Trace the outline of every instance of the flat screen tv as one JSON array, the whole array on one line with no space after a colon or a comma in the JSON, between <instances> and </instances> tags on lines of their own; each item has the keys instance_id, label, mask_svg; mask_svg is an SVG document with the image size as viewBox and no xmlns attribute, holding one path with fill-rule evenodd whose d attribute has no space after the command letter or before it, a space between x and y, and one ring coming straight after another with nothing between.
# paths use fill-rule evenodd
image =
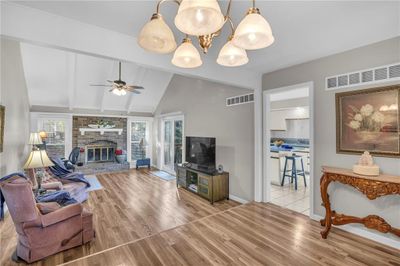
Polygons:
<instances>
[{"instance_id":1,"label":"flat screen tv","mask_svg":"<svg viewBox=\"0 0 400 266\"><path fill-rule=\"evenodd\" d=\"M186 161L191 165L188 167L209 172L211 171L215 171L216 165L215 167L216 162L215 161L216 139L207 137L186 137Z\"/></svg>"}]
</instances>

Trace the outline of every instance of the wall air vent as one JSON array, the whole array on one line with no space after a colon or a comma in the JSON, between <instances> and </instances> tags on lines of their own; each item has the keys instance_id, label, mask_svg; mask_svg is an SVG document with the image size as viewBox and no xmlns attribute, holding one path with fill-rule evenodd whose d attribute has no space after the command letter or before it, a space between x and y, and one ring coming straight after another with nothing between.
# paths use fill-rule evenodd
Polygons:
<instances>
[{"instance_id":1,"label":"wall air vent","mask_svg":"<svg viewBox=\"0 0 400 266\"><path fill-rule=\"evenodd\" d=\"M381 66L371 69L362 70L355 72L343 74L326 78L326 90L333 90L351 87L367 84L375 84L389 81L393 81L400 80L400 63L396 63L391 65Z\"/></svg>"},{"instance_id":2,"label":"wall air vent","mask_svg":"<svg viewBox=\"0 0 400 266\"><path fill-rule=\"evenodd\" d=\"M254 94L252 93L250 94L241 95L227 98L226 99L226 106L231 106L243 104L254 102Z\"/></svg>"}]
</instances>

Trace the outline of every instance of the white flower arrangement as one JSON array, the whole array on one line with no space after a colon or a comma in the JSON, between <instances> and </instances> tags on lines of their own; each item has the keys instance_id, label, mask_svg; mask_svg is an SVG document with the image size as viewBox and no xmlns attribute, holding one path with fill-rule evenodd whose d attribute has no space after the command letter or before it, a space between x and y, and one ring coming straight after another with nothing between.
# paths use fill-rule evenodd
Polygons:
<instances>
[{"instance_id":1,"label":"white flower arrangement","mask_svg":"<svg viewBox=\"0 0 400 266\"><path fill-rule=\"evenodd\" d=\"M348 117L350 121L347 125L351 128L356 131L379 132L382 128L384 124L385 116L383 113L378 110L375 110L373 106L369 104L365 104L359 109L351 105L349 107L352 109L353 113L348 113Z\"/></svg>"}]
</instances>

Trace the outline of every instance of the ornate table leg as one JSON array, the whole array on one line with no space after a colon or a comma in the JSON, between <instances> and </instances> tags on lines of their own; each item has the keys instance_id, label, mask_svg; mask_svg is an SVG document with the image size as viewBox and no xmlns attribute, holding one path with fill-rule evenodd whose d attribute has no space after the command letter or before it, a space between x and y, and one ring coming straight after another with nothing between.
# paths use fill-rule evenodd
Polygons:
<instances>
[{"instance_id":1,"label":"ornate table leg","mask_svg":"<svg viewBox=\"0 0 400 266\"><path fill-rule=\"evenodd\" d=\"M320 222L322 226L326 226L324 230L320 232L323 239L326 239L329 232L331 228L332 220L332 213L329 198L329 196L327 192L328 186L331 180L330 180L328 175L326 174L325 173L321 179L320 186L321 195L323 203L324 206L326 210L325 219L322 219Z\"/></svg>"}]
</instances>

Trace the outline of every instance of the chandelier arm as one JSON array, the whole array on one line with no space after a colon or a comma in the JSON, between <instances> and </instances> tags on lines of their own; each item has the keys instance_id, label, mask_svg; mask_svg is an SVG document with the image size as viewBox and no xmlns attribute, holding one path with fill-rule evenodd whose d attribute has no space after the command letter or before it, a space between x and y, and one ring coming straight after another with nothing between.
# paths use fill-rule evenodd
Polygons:
<instances>
[{"instance_id":1,"label":"chandelier arm","mask_svg":"<svg viewBox=\"0 0 400 266\"><path fill-rule=\"evenodd\" d=\"M233 23L229 15L227 18L227 19L229 22L231 30L231 36L233 36L235 32L235 28Z\"/></svg>"},{"instance_id":2,"label":"chandelier arm","mask_svg":"<svg viewBox=\"0 0 400 266\"><path fill-rule=\"evenodd\" d=\"M230 16L231 8L232 0L229 0L229 1L226 13L225 18L229 18Z\"/></svg>"},{"instance_id":3,"label":"chandelier arm","mask_svg":"<svg viewBox=\"0 0 400 266\"><path fill-rule=\"evenodd\" d=\"M181 2L181 0L161 0L157 3L156 12L158 15L160 12L160 8L161 4L165 3L166 2L174 2L179 6Z\"/></svg>"}]
</instances>

